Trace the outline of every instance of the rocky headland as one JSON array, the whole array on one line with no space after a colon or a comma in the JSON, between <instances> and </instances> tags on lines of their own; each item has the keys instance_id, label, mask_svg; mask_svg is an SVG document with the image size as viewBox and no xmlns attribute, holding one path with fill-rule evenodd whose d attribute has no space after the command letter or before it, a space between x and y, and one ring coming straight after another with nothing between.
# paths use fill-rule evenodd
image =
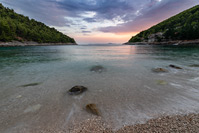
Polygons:
<instances>
[{"instance_id":1,"label":"rocky headland","mask_svg":"<svg viewBox=\"0 0 199 133\"><path fill-rule=\"evenodd\" d=\"M77 43L39 43L31 41L20 42L18 41L13 41L11 42L0 42L0 47L8 47L23 46L50 46L65 45L77 45Z\"/></svg>"}]
</instances>

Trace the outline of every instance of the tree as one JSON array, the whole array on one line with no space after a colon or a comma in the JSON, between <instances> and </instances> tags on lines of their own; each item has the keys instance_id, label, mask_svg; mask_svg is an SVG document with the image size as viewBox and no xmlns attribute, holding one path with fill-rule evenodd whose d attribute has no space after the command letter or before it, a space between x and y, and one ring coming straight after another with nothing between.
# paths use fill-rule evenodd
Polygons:
<instances>
[{"instance_id":1,"label":"tree","mask_svg":"<svg viewBox=\"0 0 199 133\"><path fill-rule=\"evenodd\" d=\"M23 40L31 41L35 41L41 43L52 42L59 43L57 42L70 43L75 43L74 39L71 38L67 36L53 28L51 28L40 22L38 22L33 19L30 20L29 18L19 14L15 13L14 10L3 7L3 6L4 5L0 4L0 41L6 41L19 40L19 38Z\"/></svg>"}]
</instances>

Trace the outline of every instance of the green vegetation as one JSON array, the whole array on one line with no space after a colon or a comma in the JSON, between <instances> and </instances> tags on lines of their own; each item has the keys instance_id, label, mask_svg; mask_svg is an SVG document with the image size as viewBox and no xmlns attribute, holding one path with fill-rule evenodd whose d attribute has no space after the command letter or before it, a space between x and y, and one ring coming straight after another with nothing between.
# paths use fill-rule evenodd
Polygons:
<instances>
[{"instance_id":1,"label":"green vegetation","mask_svg":"<svg viewBox=\"0 0 199 133\"><path fill-rule=\"evenodd\" d=\"M196 6L183 12L164 21L154 26L147 30L141 32L135 36L130 39L129 42L159 42L163 41L182 40L192 40L199 39L199 5Z\"/></svg>"},{"instance_id":2,"label":"green vegetation","mask_svg":"<svg viewBox=\"0 0 199 133\"><path fill-rule=\"evenodd\" d=\"M22 15L20 15L14 12L15 11L7 8L5 8L0 2L0 42L7 42L12 41L14 40L23 42L24 41L34 41L40 43L75 43L75 41L74 39L67 36L53 28L51 28L40 22L38 22L33 19L30 20L29 18Z\"/></svg>"}]
</instances>

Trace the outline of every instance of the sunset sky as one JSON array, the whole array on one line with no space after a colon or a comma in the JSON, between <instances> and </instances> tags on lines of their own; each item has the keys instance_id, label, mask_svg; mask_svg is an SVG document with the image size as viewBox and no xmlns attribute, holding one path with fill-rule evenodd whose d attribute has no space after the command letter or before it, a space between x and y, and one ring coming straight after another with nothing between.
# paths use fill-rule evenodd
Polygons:
<instances>
[{"instance_id":1,"label":"sunset sky","mask_svg":"<svg viewBox=\"0 0 199 133\"><path fill-rule=\"evenodd\" d=\"M71 37L75 38L76 42L81 44L92 43L123 43L128 41L131 37L139 32L148 28L155 24L176 14L195 5L199 4L199 0L0 0L1 3L5 6L14 9L16 12L37 20L42 22L46 24L51 27L54 27L58 30Z\"/></svg>"}]
</instances>

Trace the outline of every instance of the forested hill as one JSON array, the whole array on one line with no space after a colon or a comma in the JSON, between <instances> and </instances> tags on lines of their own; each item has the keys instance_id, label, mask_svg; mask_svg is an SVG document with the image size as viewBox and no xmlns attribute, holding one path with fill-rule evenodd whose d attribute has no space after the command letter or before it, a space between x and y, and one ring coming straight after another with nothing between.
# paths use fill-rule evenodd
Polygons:
<instances>
[{"instance_id":1,"label":"forested hill","mask_svg":"<svg viewBox=\"0 0 199 133\"><path fill-rule=\"evenodd\" d=\"M40 22L38 22L33 19L30 20L29 18L19 14L15 13L14 10L6 8L0 3L0 42L5 42L14 41L14 40L23 42L24 41L32 41L40 43L75 43L75 41L74 39L67 36L53 28L51 28Z\"/></svg>"},{"instance_id":2,"label":"forested hill","mask_svg":"<svg viewBox=\"0 0 199 133\"><path fill-rule=\"evenodd\" d=\"M199 39L199 5L196 6L168 19L156 25L145 31L140 32L140 33L130 39L129 42L162 42L178 40L192 40Z\"/></svg>"}]
</instances>

